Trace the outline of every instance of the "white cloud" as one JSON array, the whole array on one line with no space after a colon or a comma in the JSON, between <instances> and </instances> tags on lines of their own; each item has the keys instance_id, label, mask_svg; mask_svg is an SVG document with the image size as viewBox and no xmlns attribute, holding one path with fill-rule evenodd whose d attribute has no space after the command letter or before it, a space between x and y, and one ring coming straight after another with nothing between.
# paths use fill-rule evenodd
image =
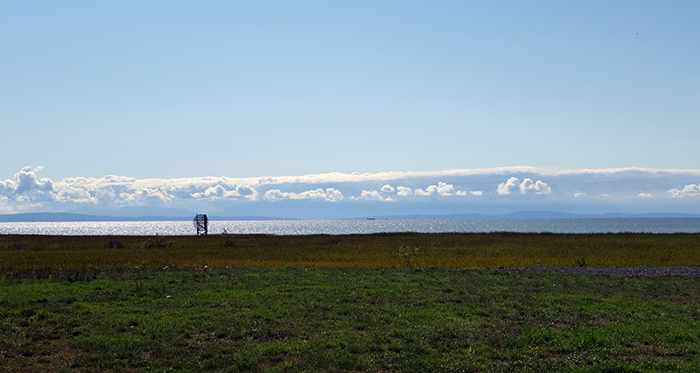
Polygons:
<instances>
[{"instance_id":1,"label":"white cloud","mask_svg":"<svg viewBox=\"0 0 700 373\"><path fill-rule=\"evenodd\" d=\"M214 198L237 197L241 195L235 191L229 191L225 189L222 185L216 185L205 190L203 194L205 197Z\"/></svg>"},{"instance_id":2,"label":"white cloud","mask_svg":"<svg viewBox=\"0 0 700 373\"><path fill-rule=\"evenodd\" d=\"M430 196L431 194L431 193L420 188L418 188L414 191L414 195L423 196Z\"/></svg>"},{"instance_id":3,"label":"white cloud","mask_svg":"<svg viewBox=\"0 0 700 373\"><path fill-rule=\"evenodd\" d=\"M439 182L438 185L432 185L428 186L425 190L419 188L414 191L414 194L420 196L430 196L436 194L442 196L451 196L454 191L454 186L450 184L447 184L443 182Z\"/></svg>"},{"instance_id":4,"label":"white cloud","mask_svg":"<svg viewBox=\"0 0 700 373\"><path fill-rule=\"evenodd\" d=\"M150 200L171 201L170 195L164 191L158 188L141 188L135 196L139 196L141 200Z\"/></svg>"},{"instance_id":5,"label":"white cloud","mask_svg":"<svg viewBox=\"0 0 700 373\"><path fill-rule=\"evenodd\" d=\"M406 197L411 195L422 196L431 196L435 195L442 196L451 196L455 191L454 186L440 181L437 185L430 185L424 189L420 188L412 189L407 187L401 186L394 188L387 184L381 188L381 192L390 193L398 190L397 196ZM393 199L382 197L379 191L373 190L362 190L360 197L354 197L350 199L357 200L363 199L365 200L388 201L393 201ZM465 195L467 194L460 194L460 191L457 191L457 195Z\"/></svg>"},{"instance_id":6,"label":"white cloud","mask_svg":"<svg viewBox=\"0 0 700 373\"><path fill-rule=\"evenodd\" d=\"M221 184L217 184L208 188L202 192L191 193L190 196L196 199L201 199L201 198L213 200L222 199L234 199L240 197L244 197L250 200L258 200L258 193L255 189L248 185L239 185L224 183L226 187Z\"/></svg>"},{"instance_id":7,"label":"white cloud","mask_svg":"<svg viewBox=\"0 0 700 373\"><path fill-rule=\"evenodd\" d=\"M483 191L471 191L459 190L455 192L455 195L460 196L466 196L470 194L474 196L481 196L483 195Z\"/></svg>"},{"instance_id":8,"label":"white cloud","mask_svg":"<svg viewBox=\"0 0 700 373\"><path fill-rule=\"evenodd\" d=\"M54 200L62 202L89 203L95 204L99 202L98 197L107 193L105 192L98 195L94 189L90 189L77 185L69 184L57 189L58 189L54 196ZM110 196L109 200L113 199L114 193L112 192Z\"/></svg>"},{"instance_id":9,"label":"white cloud","mask_svg":"<svg viewBox=\"0 0 700 373\"><path fill-rule=\"evenodd\" d=\"M323 189L319 188L315 190L309 190L301 193L283 192L281 190L277 189L268 190L263 197L266 200L273 202L288 199L297 200L318 199L322 199L331 202L338 202L344 199L341 192L333 188Z\"/></svg>"},{"instance_id":10,"label":"white cloud","mask_svg":"<svg viewBox=\"0 0 700 373\"><path fill-rule=\"evenodd\" d=\"M223 199L231 199L239 197L244 197L251 200L256 200L258 197L258 192L253 188L248 185L230 186L227 188L220 184L217 184L208 188L203 192L192 193L191 196L198 199L203 198L212 200Z\"/></svg>"},{"instance_id":11,"label":"white cloud","mask_svg":"<svg viewBox=\"0 0 700 373\"><path fill-rule=\"evenodd\" d=\"M497 193L500 195L504 195L511 194L512 190L517 189L519 185L519 179L515 177L511 177L504 183L499 183L497 189Z\"/></svg>"},{"instance_id":12,"label":"white cloud","mask_svg":"<svg viewBox=\"0 0 700 373\"><path fill-rule=\"evenodd\" d=\"M551 188L545 183L539 180L535 182L529 178L525 178L520 186L520 190L522 194L527 194L525 193L533 192L537 194L547 194L551 193Z\"/></svg>"},{"instance_id":13,"label":"white cloud","mask_svg":"<svg viewBox=\"0 0 700 373\"><path fill-rule=\"evenodd\" d=\"M216 185L215 187L211 187L206 190L205 189L204 196L209 197L224 197L227 192L221 185Z\"/></svg>"},{"instance_id":14,"label":"white cloud","mask_svg":"<svg viewBox=\"0 0 700 373\"><path fill-rule=\"evenodd\" d=\"M689 184L684 186L684 188L680 190L678 189L672 189L667 191L672 197L676 198L691 197L700 195L700 184Z\"/></svg>"},{"instance_id":15,"label":"white cloud","mask_svg":"<svg viewBox=\"0 0 700 373\"><path fill-rule=\"evenodd\" d=\"M643 193L643 192L638 194L638 197L647 198L652 197L652 195L648 193Z\"/></svg>"},{"instance_id":16,"label":"white cloud","mask_svg":"<svg viewBox=\"0 0 700 373\"><path fill-rule=\"evenodd\" d=\"M236 192L240 195L252 200L256 200L258 197L258 193L256 189L251 186L247 185L241 185L236 187Z\"/></svg>"},{"instance_id":17,"label":"white cloud","mask_svg":"<svg viewBox=\"0 0 700 373\"><path fill-rule=\"evenodd\" d=\"M398 186L397 189L398 192L397 193L398 196L404 197L408 196L412 194L412 189L408 187L402 186Z\"/></svg>"},{"instance_id":18,"label":"white cloud","mask_svg":"<svg viewBox=\"0 0 700 373\"><path fill-rule=\"evenodd\" d=\"M374 201L391 202L395 201L390 197L385 197L387 198L382 197L382 196L379 191L373 190L362 190L360 197L351 197L352 200L363 200Z\"/></svg>"},{"instance_id":19,"label":"white cloud","mask_svg":"<svg viewBox=\"0 0 700 373\"><path fill-rule=\"evenodd\" d=\"M525 178L521 184L519 179L515 177L511 177L504 183L499 183L497 189L497 193L500 195L506 195L511 194L515 189L519 190L521 194L535 193L536 194L547 194L551 193L551 188L545 183L539 180L535 182L529 178Z\"/></svg>"},{"instance_id":20,"label":"white cloud","mask_svg":"<svg viewBox=\"0 0 700 373\"><path fill-rule=\"evenodd\" d=\"M41 168L23 167L9 180L0 180L0 211L68 211L83 204L108 209L125 206L164 206L189 209L193 206L205 206L211 208L228 207L241 201L253 202L258 200L275 201L294 199L352 203L359 200L394 201L387 209L404 202L429 201L443 199L440 206L449 206L444 202L473 203L479 206L486 206L490 203L532 203L528 200L504 199L495 196L511 194L540 194L548 203L580 206L583 202L600 203L604 196L606 206L628 205L639 198L641 189L672 206L680 206L686 211L691 210L689 203L700 203L700 198L678 200L679 198L700 196L700 170L665 170L643 169L563 170L522 167L426 172L388 172L356 174L332 173L317 175L245 178L209 177L166 179L147 179L110 175L99 178L73 177L57 181L39 177ZM556 184L557 196L547 197L552 191L548 183ZM458 198L447 200L446 196L468 197L469 195L483 197L478 199ZM457 189L454 185L468 185L475 190ZM598 198L580 198L587 195L579 190L584 190L590 195Z\"/></svg>"},{"instance_id":21,"label":"white cloud","mask_svg":"<svg viewBox=\"0 0 700 373\"><path fill-rule=\"evenodd\" d=\"M394 172L360 173L356 172L351 174L337 172L321 174L314 174L299 176L286 176L255 178L246 179L244 183L253 185L288 184L306 184L384 181L424 178L443 179L449 177L459 177L507 175L521 174L545 176L549 177L594 175L596 176L647 175L651 176L664 175L700 176L700 170L660 169L638 168L583 169L573 170L569 169L543 168L527 166L515 166L511 167L482 168L478 169L458 169L437 171L415 172Z\"/></svg>"},{"instance_id":22,"label":"white cloud","mask_svg":"<svg viewBox=\"0 0 700 373\"><path fill-rule=\"evenodd\" d=\"M271 189L266 192L263 198L264 199L272 202L279 201L287 199L300 199L298 198L294 198L288 193L282 192L281 190L277 189Z\"/></svg>"},{"instance_id":23,"label":"white cloud","mask_svg":"<svg viewBox=\"0 0 700 373\"><path fill-rule=\"evenodd\" d=\"M56 194L56 201L71 203L92 203L117 206L150 204L154 201L170 202L178 200L198 199L209 200L234 199L242 197L250 199L257 199L257 193L254 189L246 185L240 185L227 178L166 179L136 179L109 175L99 179L91 178L69 178L55 184Z\"/></svg>"},{"instance_id":24,"label":"white cloud","mask_svg":"<svg viewBox=\"0 0 700 373\"><path fill-rule=\"evenodd\" d=\"M272 202L279 201L287 199L301 199L299 198L295 198L289 193L282 192L281 190L277 189L271 189L266 192L263 198L264 199Z\"/></svg>"},{"instance_id":25,"label":"white cloud","mask_svg":"<svg viewBox=\"0 0 700 373\"><path fill-rule=\"evenodd\" d=\"M8 201L18 201L22 202L47 200L52 198L51 193L53 190L53 182L47 178L43 178L39 179L35 174L44 167L38 167L34 169L30 166L25 166L22 170L15 174L13 180L0 181L0 195L6 197Z\"/></svg>"}]
</instances>

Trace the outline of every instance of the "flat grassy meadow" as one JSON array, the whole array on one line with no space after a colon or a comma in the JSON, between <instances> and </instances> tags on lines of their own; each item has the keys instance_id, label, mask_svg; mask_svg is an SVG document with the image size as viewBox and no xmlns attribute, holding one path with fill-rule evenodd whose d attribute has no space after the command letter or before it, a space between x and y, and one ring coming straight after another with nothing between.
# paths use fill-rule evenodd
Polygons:
<instances>
[{"instance_id":1,"label":"flat grassy meadow","mask_svg":"<svg viewBox=\"0 0 700 373\"><path fill-rule=\"evenodd\" d=\"M486 271L482 268L517 267L654 266L696 266L700 264L700 234L593 234L577 235L504 233L450 234L388 234L333 236L273 236L251 235L168 236L140 237L0 236L0 372L192 372L199 371L314 372L318 371L471 372L655 372L700 372L700 278L676 276L613 276Z\"/></svg>"},{"instance_id":2,"label":"flat grassy meadow","mask_svg":"<svg viewBox=\"0 0 700 373\"><path fill-rule=\"evenodd\" d=\"M493 268L594 266L599 267L628 266L700 266L700 234L638 234L634 233L604 234L452 233L431 234L409 233L388 233L366 235L307 235L291 236L227 234L200 236L0 236L0 273L85 269L173 268L191 269L198 268L274 268L284 266L325 269L336 268L352 269L369 268Z\"/></svg>"}]
</instances>

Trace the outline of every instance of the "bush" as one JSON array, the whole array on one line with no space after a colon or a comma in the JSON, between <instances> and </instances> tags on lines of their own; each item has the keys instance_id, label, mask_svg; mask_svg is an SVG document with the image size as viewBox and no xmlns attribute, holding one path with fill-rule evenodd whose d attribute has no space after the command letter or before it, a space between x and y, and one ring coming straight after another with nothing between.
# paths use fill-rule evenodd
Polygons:
<instances>
[{"instance_id":1,"label":"bush","mask_svg":"<svg viewBox=\"0 0 700 373\"><path fill-rule=\"evenodd\" d=\"M143 247L146 249L162 249L171 247L171 242L167 241L164 237L160 236L155 236L154 238L150 238L144 243Z\"/></svg>"},{"instance_id":2,"label":"bush","mask_svg":"<svg viewBox=\"0 0 700 373\"><path fill-rule=\"evenodd\" d=\"M123 243L119 240L115 238L113 238L106 244L106 248L111 248L109 249L116 248L123 248L125 247Z\"/></svg>"}]
</instances>

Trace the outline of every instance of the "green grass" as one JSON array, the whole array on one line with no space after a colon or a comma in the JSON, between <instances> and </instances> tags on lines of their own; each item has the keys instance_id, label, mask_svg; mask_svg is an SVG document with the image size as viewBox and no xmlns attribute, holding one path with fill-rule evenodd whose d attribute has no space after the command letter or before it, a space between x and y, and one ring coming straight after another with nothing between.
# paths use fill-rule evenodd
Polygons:
<instances>
[{"instance_id":1,"label":"green grass","mask_svg":"<svg viewBox=\"0 0 700 373\"><path fill-rule=\"evenodd\" d=\"M90 237L0 236L0 371L15 372L181 372L206 371L313 372L317 371L472 372L694 372L700 370L700 279L675 276L647 277L546 274L486 271L468 268L533 266L700 265L700 234L663 235L639 234L573 235L490 233L486 234L404 234L329 236L303 236L215 235L204 237Z\"/></svg>"},{"instance_id":2,"label":"green grass","mask_svg":"<svg viewBox=\"0 0 700 373\"><path fill-rule=\"evenodd\" d=\"M328 270L285 267L276 269L226 269L202 271L152 271L104 272L82 280L67 279L5 278L0 285L0 365L4 371L232 371L395 371L399 372L460 371L518 372L569 371L594 372L698 371L700 366L700 279L673 276L641 277L510 273L473 270L459 271L434 268L419 270L398 269Z\"/></svg>"},{"instance_id":3,"label":"green grass","mask_svg":"<svg viewBox=\"0 0 700 373\"><path fill-rule=\"evenodd\" d=\"M396 234L287 236L243 235L112 237L0 236L0 273L25 272L44 270L97 268L101 269L145 267L150 268L204 268L271 268L285 266L316 268L400 268L404 267L479 268L514 267L627 266L653 265L670 266L700 266L700 234L542 234L496 233L465 234L461 233L430 234L397 233Z\"/></svg>"}]
</instances>

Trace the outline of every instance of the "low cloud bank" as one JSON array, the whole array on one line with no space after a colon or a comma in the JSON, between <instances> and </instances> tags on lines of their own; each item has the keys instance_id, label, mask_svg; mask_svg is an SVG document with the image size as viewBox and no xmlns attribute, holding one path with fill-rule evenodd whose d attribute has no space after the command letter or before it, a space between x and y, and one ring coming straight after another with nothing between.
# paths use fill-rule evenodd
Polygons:
<instances>
[{"instance_id":1,"label":"low cloud bank","mask_svg":"<svg viewBox=\"0 0 700 373\"><path fill-rule=\"evenodd\" d=\"M288 199L297 200L304 200L311 199L324 200L328 202L337 202L342 201L344 197L341 192L333 188L322 189L318 188L319 189L305 191L300 193L284 192L278 189L269 190L264 194L264 199L271 202L279 201Z\"/></svg>"},{"instance_id":2,"label":"low cloud bank","mask_svg":"<svg viewBox=\"0 0 700 373\"><path fill-rule=\"evenodd\" d=\"M109 175L99 178L72 177L57 181L37 176L43 168L26 166L9 179L0 182L0 213L35 211L68 211L80 206L90 206L108 209L131 206L153 206L183 208L205 204L209 206L244 204L248 206L261 206L287 200L310 201L333 204L370 204L374 206L390 206L434 203L470 206L477 204L509 204L523 202L550 206L557 203L581 204L592 203L619 204L640 202L675 205L693 206L700 203L700 184L695 183L700 177L700 170L613 169L607 170L559 170L524 167L426 172L393 172L354 174L332 173L316 175L246 178L212 177L168 179L146 179Z\"/></svg>"}]
</instances>

